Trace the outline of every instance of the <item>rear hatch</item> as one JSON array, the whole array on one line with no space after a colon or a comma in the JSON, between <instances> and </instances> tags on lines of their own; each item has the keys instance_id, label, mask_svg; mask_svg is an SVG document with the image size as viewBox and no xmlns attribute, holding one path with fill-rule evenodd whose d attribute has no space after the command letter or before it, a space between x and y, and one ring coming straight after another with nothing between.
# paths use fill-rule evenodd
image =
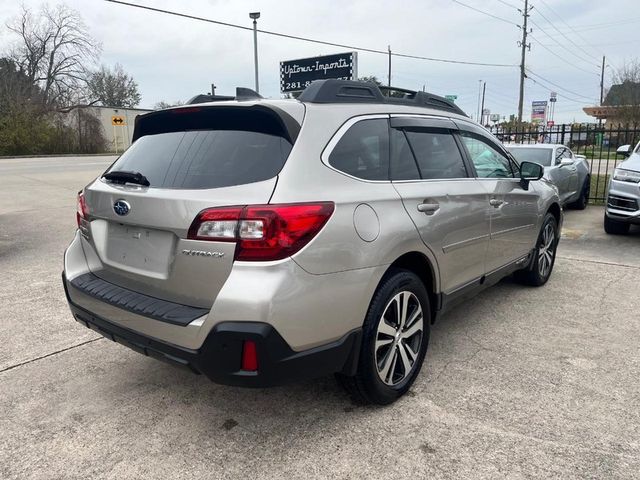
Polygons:
<instances>
[{"instance_id":1,"label":"rear hatch","mask_svg":"<svg viewBox=\"0 0 640 480\"><path fill-rule=\"evenodd\" d=\"M292 117L278 109L271 109L261 105L237 106L215 106L190 107L156 112L140 117L136 123L133 145L99 178L84 190L84 197L90 226L85 236L93 248L85 251L91 270L96 276L120 286L161 299L199 307L209 308L230 273L234 258L235 242L187 240L189 228L200 211L213 207L268 203L274 190L279 172L285 163L295 141L299 125Z\"/></svg>"}]
</instances>

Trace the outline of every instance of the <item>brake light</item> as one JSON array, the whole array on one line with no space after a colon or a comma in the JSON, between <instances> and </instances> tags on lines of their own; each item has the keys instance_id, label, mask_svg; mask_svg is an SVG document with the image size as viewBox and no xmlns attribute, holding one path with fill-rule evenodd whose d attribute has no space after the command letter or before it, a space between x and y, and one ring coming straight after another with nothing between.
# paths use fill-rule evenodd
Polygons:
<instances>
[{"instance_id":1,"label":"brake light","mask_svg":"<svg viewBox=\"0 0 640 480\"><path fill-rule=\"evenodd\" d=\"M79 191L77 198L77 207L76 218L78 227L81 228L85 226L82 222L83 220L86 222L88 215L88 209L84 195L83 191Z\"/></svg>"},{"instance_id":2,"label":"brake light","mask_svg":"<svg viewBox=\"0 0 640 480\"><path fill-rule=\"evenodd\" d=\"M237 242L235 259L247 261L265 261L278 260L292 255L304 247L321 229L333 213L335 205L331 202L271 205L251 205L243 207L228 207L207 209L199 213L189 229L188 238L196 240L223 241Z\"/></svg>"}]
</instances>

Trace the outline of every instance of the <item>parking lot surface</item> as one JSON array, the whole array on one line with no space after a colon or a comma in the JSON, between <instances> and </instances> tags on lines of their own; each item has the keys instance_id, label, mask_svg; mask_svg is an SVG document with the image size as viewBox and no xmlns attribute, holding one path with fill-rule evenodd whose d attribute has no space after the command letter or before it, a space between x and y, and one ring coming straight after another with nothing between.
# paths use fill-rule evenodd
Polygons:
<instances>
[{"instance_id":1,"label":"parking lot surface","mask_svg":"<svg viewBox=\"0 0 640 480\"><path fill-rule=\"evenodd\" d=\"M112 157L70 157L62 158L0 160L0 463L0 479L102 478L466 478L637 478L640 470L640 313L640 229L634 228L628 237L611 237L602 232L602 208L590 206L585 212L567 210L555 271L545 288L527 288L506 280L441 318L434 326L425 365L411 393L393 405L384 408L355 406L330 377L272 389L241 389L212 384L208 380L138 354L105 339L72 320L61 285L62 255L75 230L75 199L77 191L114 161Z\"/></svg>"}]
</instances>

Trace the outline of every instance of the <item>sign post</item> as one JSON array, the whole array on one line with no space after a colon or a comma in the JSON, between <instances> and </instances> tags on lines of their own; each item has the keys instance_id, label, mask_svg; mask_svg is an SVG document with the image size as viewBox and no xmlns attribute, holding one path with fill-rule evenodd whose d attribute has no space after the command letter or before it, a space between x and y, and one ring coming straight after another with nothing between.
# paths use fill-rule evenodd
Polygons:
<instances>
[{"instance_id":1,"label":"sign post","mask_svg":"<svg viewBox=\"0 0 640 480\"><path fill-rule=\"evenodd\" d=\"M111 118L113 129L114 135L114 139L115 153L118 154L118 143L117 126L126 126L126 121L124 117L119 115L113 115Z\"/></svg>"},{"instance_id":2,"label":"sign post","mask_svg":"<svg viewBox=\"0 0 640 480\"><path fill-rule=\"evenodd\" d=\"M286 93L302 91L314 80L329 79L333 79L352 80L357 79L357 52L348 52L339 54L284 61L280 62L280 77L281 93Z\"/></svg>"}]
</instances>

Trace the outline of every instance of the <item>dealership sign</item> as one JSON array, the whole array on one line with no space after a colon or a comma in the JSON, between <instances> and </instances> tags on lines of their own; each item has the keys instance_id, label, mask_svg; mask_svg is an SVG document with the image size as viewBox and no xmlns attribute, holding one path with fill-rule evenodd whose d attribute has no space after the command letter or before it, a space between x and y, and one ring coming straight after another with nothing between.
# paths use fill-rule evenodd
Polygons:
<instances>
[{"instance_id":1,"label":"dealership sign","mask_svg":"<svg viewBox=\"0 0 640 480\"><path fill-rule=\"evenodd\" d=\"M357 52L348 52L346 53L300 59L280 62L280 72L281 92L285 93L299 91L303 91L313 80L332 79L352 80L357 79Z\"/></svg>"},{"instance_id":2,"label":"dealership sign","mask_svg":"<svg viewBox=\"0 0 640 480\"><path fill-rule=\"evenodd\" d=\"M544 122L546 119L548 101L532 101L532 108L531 119L532 123Z\"/></svg>"}]
</instances>

